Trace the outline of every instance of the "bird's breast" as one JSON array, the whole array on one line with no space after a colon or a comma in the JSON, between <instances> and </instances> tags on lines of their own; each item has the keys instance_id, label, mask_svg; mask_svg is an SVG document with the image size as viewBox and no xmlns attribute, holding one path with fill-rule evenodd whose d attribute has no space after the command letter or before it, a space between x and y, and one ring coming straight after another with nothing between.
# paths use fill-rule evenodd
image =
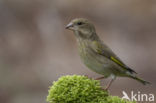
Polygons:
<instances>
[{"instance_id":1,"label":"bird's breast","mask_svg":"<svg viewBox=\"0 0 156 103\"><path fill-rule=\"evenodd\" d=\"M103 57L102 57L96 53L90 48L89 43L80 43L79 46L79 51L80 57L84 64L90 69L100 74L107 75L109 75L109 64L107 58Z\"/></svg>"}]
</instances>

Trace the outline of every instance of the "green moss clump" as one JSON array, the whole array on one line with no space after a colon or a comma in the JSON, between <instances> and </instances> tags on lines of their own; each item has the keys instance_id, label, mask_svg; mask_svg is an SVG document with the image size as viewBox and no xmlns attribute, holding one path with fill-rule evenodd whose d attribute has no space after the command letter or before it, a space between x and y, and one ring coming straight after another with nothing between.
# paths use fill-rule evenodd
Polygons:
<instances>
[{"instance_id":1,"label":"green moss clump","mask_svg":"<svg viewBox=\"0 0 156 103\"><path fill-rule=\"evenodd\" d=\"M107 91L102 90L100 84L100 82L96 80L90 79L85 76L74 75L70 76L69 75L67 76L62 76L58 81L54 82L53 83L49 90L49 95L47 97L47 101L51 103L134 103L136 102L131 102L124 100L120 99L119 97L113 96L109 96Z\"/></svg>"}]
</instances>

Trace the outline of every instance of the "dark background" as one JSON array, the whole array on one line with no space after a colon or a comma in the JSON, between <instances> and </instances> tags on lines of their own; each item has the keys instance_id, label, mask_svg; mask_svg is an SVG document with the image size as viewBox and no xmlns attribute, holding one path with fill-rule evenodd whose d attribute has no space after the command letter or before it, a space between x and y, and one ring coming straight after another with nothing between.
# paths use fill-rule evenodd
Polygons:
<instances>
[{"instance_id":1,"label":"dark background","mask_svg":"<svg viewBox=\"0 0 156 103\"><path fill-rule=\"evenodd\" d=\"M120 96L121 98L123 89L128 93L132 90L137 93L138 90L142 93L156 93L156 43L156 0L76 0L5 0L1 0L0 3L0 103L46 103L46 97L48 94L48 88L54 80L56 80L63 75L76 74L87 75L94 78L101 76L87 69L81 61L78 55L77 46L76 41L72 32L68 30L65 30L65 27L72 19L80 17L86 18L93 22L100 37L125 63L136 71L138 75L146 80L150 81L152 85L143 86L143 85L133 80L126 78L118 78L113 84L110 89L110 94ZM101 85L105 85L111 79L101 80Z\"/></svg>"}]
</instances>

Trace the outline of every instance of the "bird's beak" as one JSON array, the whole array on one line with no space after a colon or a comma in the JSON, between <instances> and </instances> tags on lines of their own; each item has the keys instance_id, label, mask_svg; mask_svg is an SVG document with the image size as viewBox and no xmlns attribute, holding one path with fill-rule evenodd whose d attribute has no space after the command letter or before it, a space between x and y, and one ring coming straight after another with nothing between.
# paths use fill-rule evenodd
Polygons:
<instances>
[{"instance_id":1,"label":"bird's beak","mask_svg":"<svg viewBox=\"0 0 156 103\"><path fill-rule=\"evenodd\" d=\"M69 23L66 27L66 29L71 29L71 31L73 27L73 23Z\"/></svg>"}]
</instances>

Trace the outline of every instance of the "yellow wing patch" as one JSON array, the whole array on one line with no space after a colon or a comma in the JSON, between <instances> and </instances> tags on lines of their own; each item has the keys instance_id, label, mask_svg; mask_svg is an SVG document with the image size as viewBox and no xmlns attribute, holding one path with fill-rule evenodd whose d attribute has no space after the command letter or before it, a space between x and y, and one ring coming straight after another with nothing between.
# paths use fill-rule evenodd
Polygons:
<instances>
[{"instance_id":1,"label":"yellow wing patch","mask_svg":"<svg viewBox=\"0 0 156 103\"><path fill-rule=\"evenodd\" d=\"M124 66L120 61L115 58L111 56L111 60L120 65L120 66Z\"/></svg>"},{"instance_id":2,"label":"yellow wing patch","mask_svg":"<svg viewBox=\"0 0 156 103\"><path fill-rule=\"evenodd\" d=\"M137 74L135 71L128 67L120 61L115 58L111 56L111 58L110 59L122 67L124 68L122 69L126 69L125 70L130 72L131 73L136 73Z\"/></svg>"}]
</instances>

